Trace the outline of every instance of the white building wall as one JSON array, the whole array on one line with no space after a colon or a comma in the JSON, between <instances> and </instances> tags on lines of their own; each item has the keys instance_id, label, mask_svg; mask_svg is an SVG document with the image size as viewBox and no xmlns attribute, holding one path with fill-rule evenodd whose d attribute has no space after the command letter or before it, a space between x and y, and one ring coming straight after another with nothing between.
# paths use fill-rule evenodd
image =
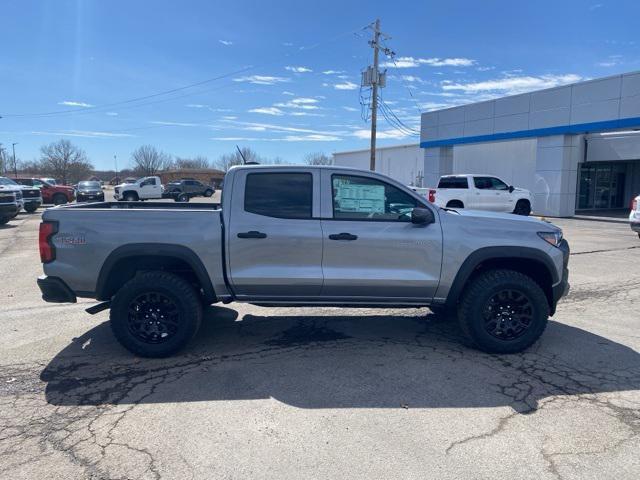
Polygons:
<instances>
[{"instance_id":1,"label":"white building wall","mask_svg":"<svg viewBox=\"0 0 640 480\"><path fill-rule=\"evenodd\" d=\"M535 186L536 158L536 139L526 139L524 140L491 142L487 143L462 145L454 146L453 151L453 174L460 174L469 173L476 174L488 174L497 176L509 184L533 191Z\"/></svg>"},{"instance_id":2,"label":"white building wall","mask_svg":"<svg viewBox=\"0 0 640 480\"><path fill-rule=\"evenodd\" d=\"M384 147L376 150L376 171L385 174L406 185L423 186L421 183L424 175L424 152L416 143L415 145L404 145L393 147ZM370 161L370 150L358 150L360 151L342 152L333 153L334 163L336 165L368 170Z\"/></svg>"}]
</instances>

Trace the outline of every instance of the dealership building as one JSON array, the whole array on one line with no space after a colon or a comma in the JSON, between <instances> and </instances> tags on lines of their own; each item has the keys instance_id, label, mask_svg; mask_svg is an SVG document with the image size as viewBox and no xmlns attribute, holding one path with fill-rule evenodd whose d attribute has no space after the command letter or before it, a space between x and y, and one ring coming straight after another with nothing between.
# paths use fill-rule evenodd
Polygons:
<instances>
[{"instance_id":1,"label":"dealership building","mask_svg":"<svg viewBox=\"0 0 640 480\"><path fill-rule=\"evenodd\" d=\"M422 113L420 144L381 148L376 151L376 169L408 185L429 187L436 186L440 175L460 173L492 174L510 184L530 190L533 196L533 209L536 214L554 216L572 216L576 213L628 208L631 199L640 192L640 71L440 110ZM334 153L334 162L338 165L369 168L369 150Z\"/></svg>"}]
</instances>

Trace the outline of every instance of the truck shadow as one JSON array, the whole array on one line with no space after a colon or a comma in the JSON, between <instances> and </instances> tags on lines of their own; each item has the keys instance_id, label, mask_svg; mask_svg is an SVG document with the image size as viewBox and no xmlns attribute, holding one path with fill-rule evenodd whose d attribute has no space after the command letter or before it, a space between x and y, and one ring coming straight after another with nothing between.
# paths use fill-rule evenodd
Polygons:
<instances>
[{"instance_id":1,"label":"truck shadow","mask_svg":"<svg viewBox=\"0 0 640 480\"><path fill-rule=\"evenodd\" d=\"M301 311L301 316L278 315L279 309L269 316L245 315L241 319L233 309L210 306L198 337L185 352L167 359L137 359L116 343L106 321L75 340L53 359L41 373L48 403L56 405L96 405L262 399L272 398L298 408L460 408L510 406L516 411L526 413L536 410L540 400L557 395L570 396L640 389L640 354L628 347L578 328L551 321L541 341L523 354L501 356L485 354L462 346L458 329L453 322L438 320L426 310L395 310L389 316L382 310L364 310L361 316L342 316L337 309Z\"/></svg>"}]
</instances>

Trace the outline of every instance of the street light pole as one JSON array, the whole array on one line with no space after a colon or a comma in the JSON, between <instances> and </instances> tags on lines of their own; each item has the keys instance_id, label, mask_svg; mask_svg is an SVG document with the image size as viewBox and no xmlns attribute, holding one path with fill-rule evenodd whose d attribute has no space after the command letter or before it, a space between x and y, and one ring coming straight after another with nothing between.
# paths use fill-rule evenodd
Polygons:
<instances>
[{"instance_id":1,"label":"street light pole","mask_svg":"<svg viewBox=\"0 0 640 480\"><path fill-rule=\"evenodd\" d=\"M15 145L19 144L16 142L17 143L12 143L13 156L14 174L14 178L16 178L18 177L17 170L17 166L15 152Z\"/></svg>"},{"instance_id":2,"label":"street light pole","mask_svg":"<svg viewBox=\"0 0 640 480\"><path fill-rule=\"evenodd\" d=\"M118 182L117 177L118 179L118 171L117 160L117 156L118 155L114 154L115 172L115 181Z\"/></svg>"}]
</instances>

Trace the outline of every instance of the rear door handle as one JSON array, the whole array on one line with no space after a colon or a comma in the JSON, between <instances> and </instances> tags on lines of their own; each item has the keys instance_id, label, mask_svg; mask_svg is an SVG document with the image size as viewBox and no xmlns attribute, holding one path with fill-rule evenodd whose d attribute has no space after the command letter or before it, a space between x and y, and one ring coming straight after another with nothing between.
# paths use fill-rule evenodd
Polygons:
<instances>
[{"instance_id":1,"label":"rear door handle","mask_svg":"<svg viewBox=\"0 0 640 480\"><path fill-rule=\"evenodd\" d=\"M262 232L256 231L251 231L247 232L242 232L237 234L237 237L240 238L263 239L266 238L267 234Z\"/></svg>"},{"instance_id":2,"label":"rear door handle","mask_svg":"<svg viewBox=\"0 0 640 480\"><path fill-rule=\"evenodd\" d=\"M357 235L355 235L348 233L341 233L339 234L331 234L329 235L329 239L334 240L345 240L350 241L358 239Z\"/></svg>"}]
</instances>

